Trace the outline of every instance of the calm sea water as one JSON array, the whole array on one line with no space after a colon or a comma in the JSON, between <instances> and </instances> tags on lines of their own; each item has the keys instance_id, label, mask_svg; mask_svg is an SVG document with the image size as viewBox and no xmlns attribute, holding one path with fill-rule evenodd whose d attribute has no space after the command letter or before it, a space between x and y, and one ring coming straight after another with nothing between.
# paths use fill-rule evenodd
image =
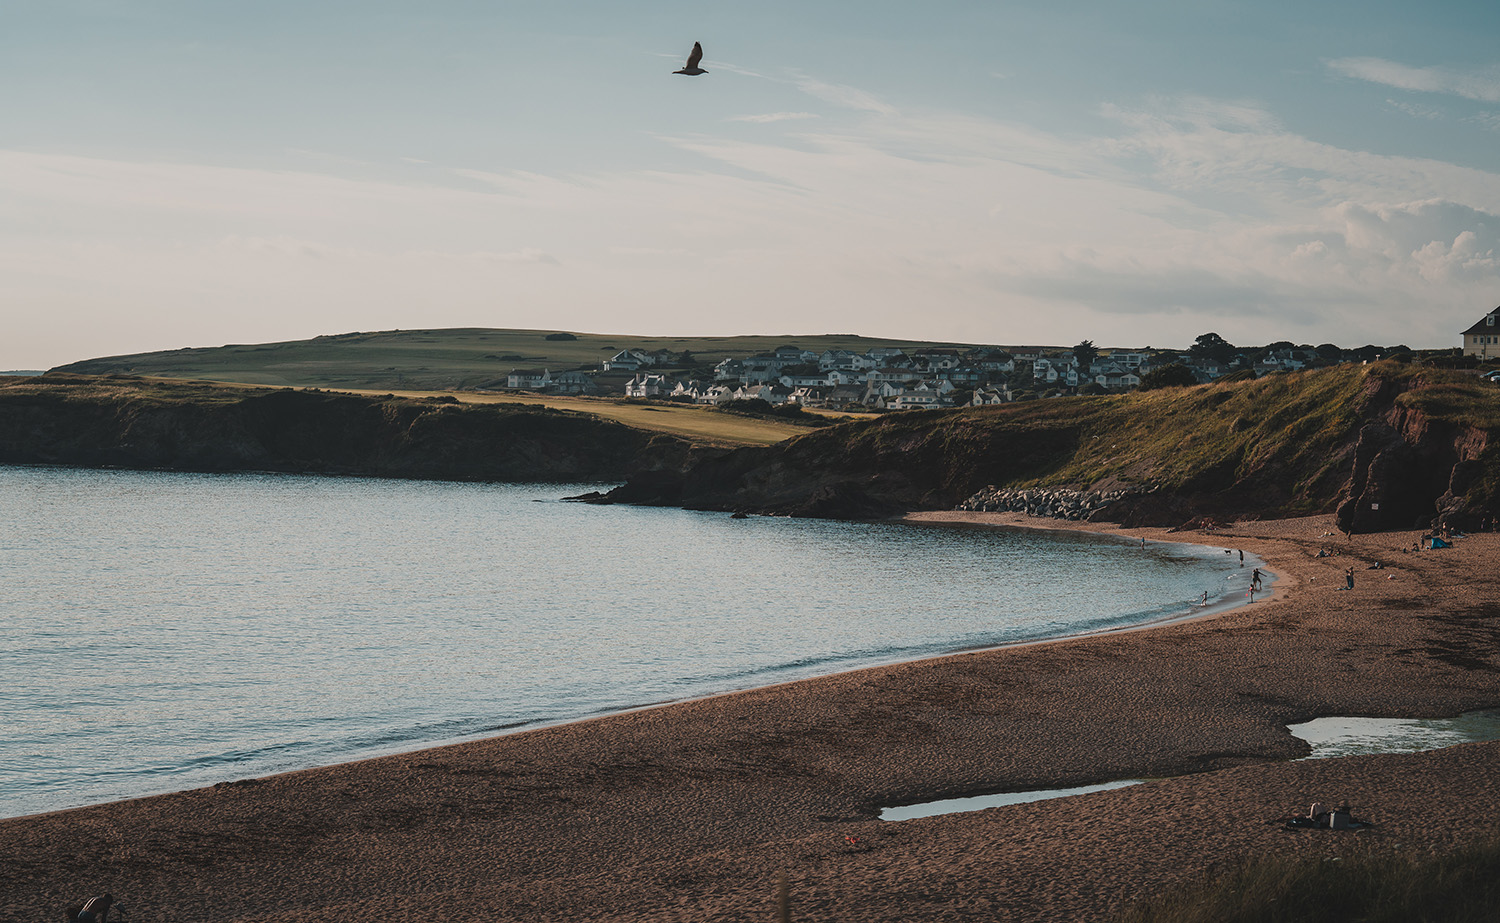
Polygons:
<instances>
[{"instance_id":1,"label":"calm sea water","mask_svg":"<svg viewBox=\"0 0 1500 923\"><path fill-rule=\"evenodd\" d=\"M1131 544L1092 535L766 518L558 502L588 486L515 486L261 475L210 475L0 467L0 816L15 816L368 757L629 708L939 653L1143 622L1182 612L1201 596L1243 592L1246 572L1222 554L1188 546Z\"/></svg>"}]
</instances>

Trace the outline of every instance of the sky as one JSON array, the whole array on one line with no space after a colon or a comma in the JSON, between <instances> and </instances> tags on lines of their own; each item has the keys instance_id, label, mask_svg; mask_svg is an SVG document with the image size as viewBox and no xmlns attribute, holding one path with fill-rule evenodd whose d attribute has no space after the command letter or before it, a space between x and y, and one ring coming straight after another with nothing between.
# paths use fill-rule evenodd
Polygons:
<instances>
[{"instance_id":1,"label":"sky","mask_svg":"<svg viewBox=\"0 0 1500 923\"><path fill-rule=\"evenodd\" d=\"M479 326L674 336L831 333L979 343L1183 347L1210 330L1241 346L1274 342L1446 346L1500 300L1500 4L1256 0L789 2L258 0L0 0L0 369L39 369L89 357L185 347L288 340L360 330ZM674 76L695 40L703 43L705 76Z\"/></svg>"}]
</instances>

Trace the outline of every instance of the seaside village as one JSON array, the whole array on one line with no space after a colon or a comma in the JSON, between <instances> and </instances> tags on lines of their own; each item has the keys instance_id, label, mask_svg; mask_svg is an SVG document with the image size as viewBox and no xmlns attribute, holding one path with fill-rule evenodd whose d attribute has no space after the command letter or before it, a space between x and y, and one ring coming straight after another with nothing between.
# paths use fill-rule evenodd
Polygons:
<instances>
[{"instance_id":1,"label":"seaside village","mask_svg":"<svg viewBox=\"0 0 1500 923\"><path fill-rule=\"evenodd\" d=\"M1087 340L1070 350L987 347L902 349L878 348L861 353L844 350L811 351L790 343L763 354L703 365L690 353L620 349L600 366L555 373L547 369L513 370L504 381L509 389L575 395L609 395L713 405L758 399L772 405L790 404L822 409L891 411L994 404L1072 394L1102 394L1136 390L1152 372L1170 377L1166 384L1199 384L1235 374L1247 376L1398 356L1410 352L1405 346L1344 349L1334 345L1300 346L1285 342L1245 350L1211 333L1200 336L1190 350L1100 350Z\"/></svg>"}]
</instances>

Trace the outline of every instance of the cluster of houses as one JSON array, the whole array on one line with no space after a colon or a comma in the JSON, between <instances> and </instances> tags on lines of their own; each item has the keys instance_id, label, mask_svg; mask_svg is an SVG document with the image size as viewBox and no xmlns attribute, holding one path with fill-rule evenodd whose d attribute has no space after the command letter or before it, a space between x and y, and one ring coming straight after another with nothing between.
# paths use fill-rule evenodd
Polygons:
<instances>
[{"instance_id":1,"label":"cluster of houses","mask_svg":"<svg viewBox=\"0 0 1500 923\"><path fill-rule=\"evenodd\" d=\"M666 351L621 350L602 363L602 369L552 373L548 370L516 370L507 377L508 388L566 394L616 394L628 397L712 404L758 399L773 405L792 403L810 408L900 410L1001 403L1042 394L1118 392L1135 388L1149 369L1173 362L1184 364L1199 381L1208 382L1232 370L1229 364L1207 356L1171 351L1088 351L1028 349L1007 350L999 347L902 349L882 346L862 353L834 348L819 352L788 344L763 354L722 360L715 365L685 374L679 368L692 359ZM1292 347L1267 351L1253 363L1258 372L1299 369L1319 358L1310 350Z\"/></svg>"},{"instance_id":2,"label":"cluster of houses","mask_svg":"<svg viewBox=\"0 0 1500 923\"><path fill-rule=\"evenodd\" d=\"M1333 345L1297 346L1285 342L1241 350L1214 334L1205 334L1188 350L1097 350L1086 340L1073 350L987 347L957 348L874 348L862 353L839 349L815 351L788 344L763 354L727 359L703 367L689 353L620 349L599 367L552 373L547 369L512 371L503 384L510 389L577 395L609 395L710 404L759 399L774 405L791 403L811 408L897 410L1001 403L1033 397L1080 393L1106 393L1132 390L1151 369L1179 363L1201 384L1247 368L1258 375L1354 361L1368 361L1407 351L1405 346L1344 349ZM1500 358L1500 308L1496 308L1463 333L1463 354L1483 359Z\"/></svg>"}]
</instances>

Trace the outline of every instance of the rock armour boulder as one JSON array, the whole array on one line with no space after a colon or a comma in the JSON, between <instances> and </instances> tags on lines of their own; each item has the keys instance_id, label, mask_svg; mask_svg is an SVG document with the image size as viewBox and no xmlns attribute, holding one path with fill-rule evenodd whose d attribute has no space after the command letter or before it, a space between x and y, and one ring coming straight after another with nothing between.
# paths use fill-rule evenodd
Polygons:
<instances>
[{"instance_id":1,"label":"rock armour boulder","mask_svg":"<svg viewBox=\"0 0 1500 923\"><path fill-rule=\"evenodd\" d=\"M1065 488L1037 488L1015 489L990 486L978 492L958 506L959 510L993 512L1024 512L1031 516L1070 520L1091 520L1119 501L1152 493L1157 490L1156 486L1119 488L1106 491L1088 491Z\"/></svg>"}]
</instances>

